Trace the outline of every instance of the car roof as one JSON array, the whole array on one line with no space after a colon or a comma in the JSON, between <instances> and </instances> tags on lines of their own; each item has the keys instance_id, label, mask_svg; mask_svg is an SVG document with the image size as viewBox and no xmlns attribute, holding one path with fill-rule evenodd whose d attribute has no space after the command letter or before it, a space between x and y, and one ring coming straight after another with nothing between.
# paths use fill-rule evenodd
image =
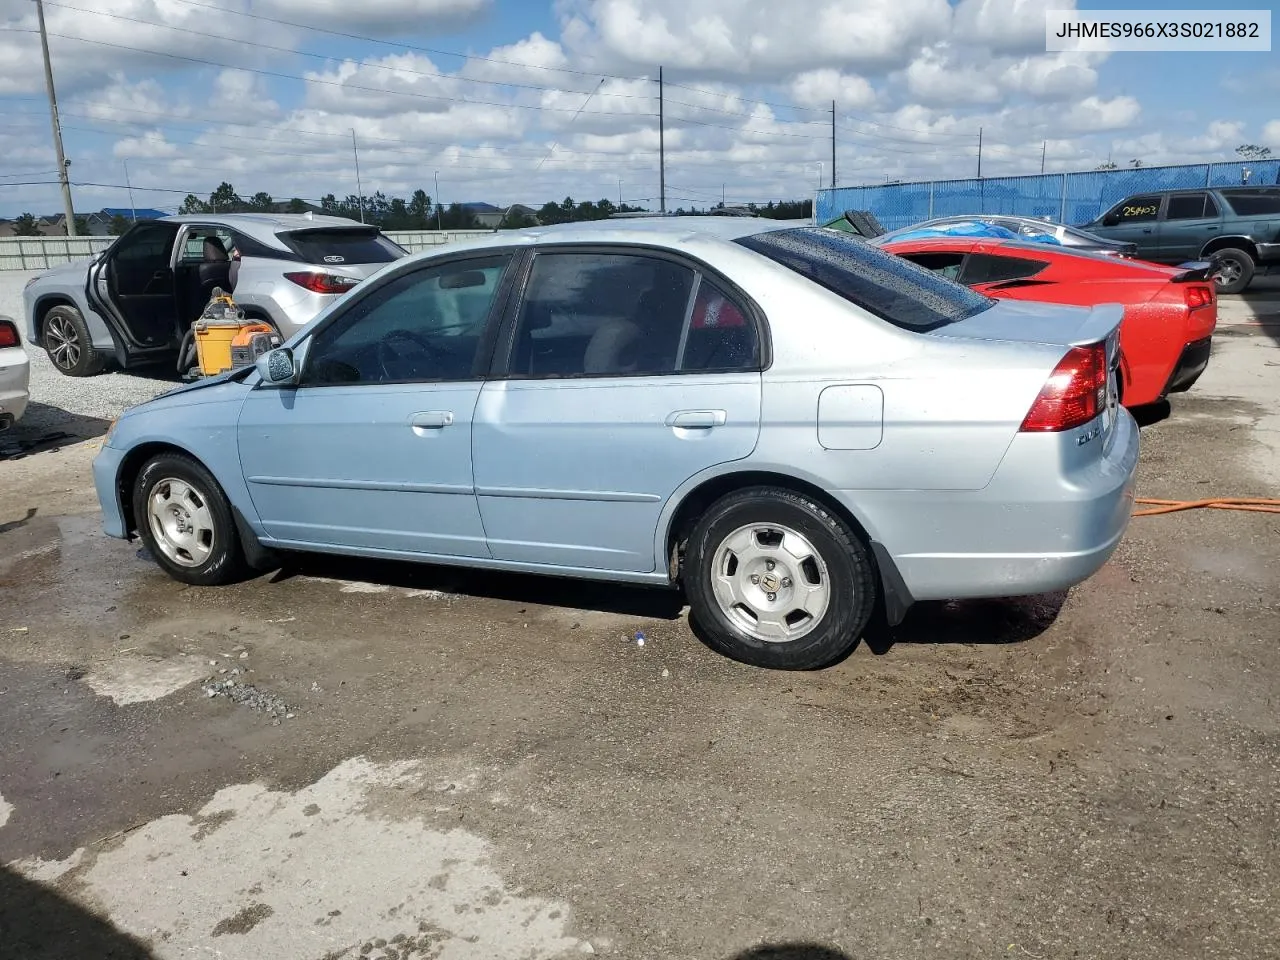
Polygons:
<instances>
[{"instance_id":1,"label":"car roof","mask_svg":"<svg viewBox=\"0 0 1280 960\"><path fill-rule=\"evenodd\" d=\"M415 260L455 251L501 247L567 243L576 244L626 244L677 249L697 241L728 242L756 234L798 228L815 228L810 220L774 220L762 218L700 216L668 217L656 216L651 219L643 218L618 220L612 219L531 227L505 231L495 231L488 235L455 240L445 246L432 248L412 255Z\"/></svg>"},{"instance_id":2,"label":"car roof","mask_svg":"<svg viewBox=\"0 0 1280 960\"><path fill-rule=\"evenodd\" d=\"M208 226L222 226L238 231L253 239L284 249L278 233L303 230L350 229L378 230L377 226L362 224L349 218L307 214L259 213L222 213L177 215L164 217L162 221L183 224L196 224Z\"/></svg>"}]
</instances>

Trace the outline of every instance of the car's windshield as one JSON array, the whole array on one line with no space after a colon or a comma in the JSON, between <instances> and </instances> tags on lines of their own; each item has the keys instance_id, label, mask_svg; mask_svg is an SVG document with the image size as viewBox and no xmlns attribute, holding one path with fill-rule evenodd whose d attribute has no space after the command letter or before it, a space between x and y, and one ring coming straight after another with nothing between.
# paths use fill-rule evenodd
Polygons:
<instances>
[{"instance_id":1,"label":"car's windshield","mask_svg":"<svg viewBox=\"0 0 1280 960\"><path fill-rule=\"evenodd\" d=\"M374 229L356 229L328 228L283 232L277 235L292 251L310 263L357 264L384 263L391 262L404 256L406 251Z\"/></svg>"},{"instance_id":2,"label":"car's windshield","mask_svg":"<svg viewBox=\"0 0 1280 960\"><path fill-rule=\"evenodd\" d=\"M991 307L994 301L913 263L881 250L852 235L820 227L804 227L753 235L737 239L738 243L790 269L882 319L908 330L926 331L976 315Z\"/></svg>"}]
</instances>

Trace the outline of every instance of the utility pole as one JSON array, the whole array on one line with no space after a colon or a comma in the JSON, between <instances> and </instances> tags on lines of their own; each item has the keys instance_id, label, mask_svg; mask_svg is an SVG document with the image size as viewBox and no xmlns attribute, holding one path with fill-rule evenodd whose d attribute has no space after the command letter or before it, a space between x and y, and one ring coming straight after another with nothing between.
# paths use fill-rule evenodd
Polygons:
<instances>
[{"instance_id":1,"label":"utility pole","mask_svg":"<svg viewBox=\"0 0 1280 960\"><path fill-rule=\"evenodd\" d=\"M977 173L977 177L980 181L982 177L981 169L982 163L983 130L981 126L979 130L978 143Z\"/></svg>"},{"instance_id":2,"label":"utility pole","mask_svg":"<svg viewBox=\"0 0 1280 960\"><path fill-rule=\"evenodd\" d=\"M724 208L725 204L725 188L726 184L722 183L722 193L721 208Z\"/></svg>"},{"instance_id":3,"label":"utility pole","mask_svg":"<svg viewBox=\"0 0 1280 960\"><path fill-rule=\"evenodd\" d=\"M123 160L123 165L130 205L132 222L136 224L137 220L136 213L136 209L129 176L127 164L127 160Z\"/></svg>"},{"instance_id":4,"label":"utility pole","mask_svg":"<svg viewBox=\"0 0 1280 960\"><path fill-rule=\"evenodd\" d=\"M358 156L358 152L355 129L353 127L351 131L352 136L353 152L355 163L355 171L357 179L358 198L360 219L361 224L365 222L364 216L363 195Z\"/></svg>"},{"instance_id":5,"label":"utility pole","mask_svg":"<svg viewBox=\"0 0 1280 960\"><path fill-rule=\"evenodd\" d=\"M438 171L434 171L435 194L436 192L435 201L437 212L437 229L442 232L442 211L439 194L438 175Z\"/></svg>"},{"instance_id":6,"label":"utility pole","mask_svg":"<svg viewBox=\"0 0 1280 960\"><path fill-rule=\"evenodd\" d=\"M623 182L621 178L618 178L618 185L619 211L623 205Z\"/></svg>"},{"instance_id":7,"label":"utility pole","mask_svg":"<svg viewBox=\"0 0 1280 960\"><path fill-rule=\"evenodd\" d=\"M659 88L659 122L660 144L660 213L665 215L666 211L665 188L665 140L664 117L664 88L663 69L660 65L658 82Z\"/></svg>"},{"instance_id":8,"label":"utility pole","mask_svg":"<svg viewBox=\"0 0 1280 960\"><path fill-rule=\"evenodd\" d=\"M1042 141L1042 155L1040 173L1043 175L1045 171L1045 161L1047 146L1047 141Z\"/></svg>"},{"instance_id":9,"label":"utility pole","mask_svg":"<svg viewBox=\"0 0 1280 960\"><path fill-rule=\"evenodd\" d=\"M836 183L836 101L832 100L832 115L831 138L831 161L832 169L831 188L835 189Z\"/></svg>"},{"instance_id":10,"label":"utility pole","mask_svg":"<svg viewBox=\"0 0 1280 960\"><path fill-rule=\"evenodd\" d=\"M67 236L72 237L77 236L76 224L69 181L68 163L64 152L59 118L42 0L35 0L42 48L46 86L50 104L52 128L56 158L63 202Z\"/></svg>"}]
</instances>

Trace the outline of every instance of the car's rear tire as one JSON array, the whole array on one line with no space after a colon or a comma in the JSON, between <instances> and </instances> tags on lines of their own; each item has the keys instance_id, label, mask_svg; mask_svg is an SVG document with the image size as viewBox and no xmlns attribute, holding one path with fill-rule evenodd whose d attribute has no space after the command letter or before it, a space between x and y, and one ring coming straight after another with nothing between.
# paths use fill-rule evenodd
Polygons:
<instances>
[{"instance_id":1,"label":"car's rear tire","mask_svg":"<svg viewBox=\"0 0 1280 960\"><path fill-rule=\"evenodd\" d=\"M856 646L872 614L877 597L877 582L869 549L843 519L809 496L776 487L755 487L732 492L711 505L694 526L688 540L682 578L694 621L707 645L735 660L772 669L800 670L817 669L839 661Z\"/></svg>"},{"instance_id":2,"label":"car's rear tire","mask_svg":"<svg viewBox=\"0 0 1280 960\"><path fill-rule=\"evenodd\" d=\"M1214 278L1218 294L1237 294L1245 290L1253 278L1256 268L1255 261L1247 251L1236 248L1224 248L1214 252L1209 258L1217 268Z\"/></svg>"},{"instance_id":3,"label":"car's rear tire","mask_svg":"<svg viewBox=\"0 0 1280 960\"><path fill-rule=\"evenodd\" d=\"M203 586L222 585L242 580L249 570L229 503L213 475L194 459L180 453L162 453L149 460L139 472L133 486L132 507L139 535L159 566L175 579L185 583Z\"/></svg>"},{"instance_id":4,"label":"car's rear tire","mask_svg":"<svg viewBox=\"0 0 1280 960\"><path fill-rule=\"evenodd\" d=\"M45 315L42 326L42 343L51 361L61 374L74 377L85 377L95 375L105 367L108 358L94 348L90 332L84 319L79 310L72 306L58 305L49 310Z\"/></svg>"}]
</instances>

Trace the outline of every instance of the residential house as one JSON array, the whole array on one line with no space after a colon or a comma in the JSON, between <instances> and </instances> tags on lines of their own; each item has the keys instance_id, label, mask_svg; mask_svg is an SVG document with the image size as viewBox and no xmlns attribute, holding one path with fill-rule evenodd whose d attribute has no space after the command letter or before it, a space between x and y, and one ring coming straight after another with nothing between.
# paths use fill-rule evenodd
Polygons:
<instances>
[{"instance_id":1,"label":"residential house","mask_svg":"<svg viewBox=\"0 0 1280 960\"><path fill-rule=\"evenodd\" d=\"M499 207L483 202L467 202L461 204L461 207L474 215L479 227L485 229L495 229L502 223L505 217L518 220L522 214L536 220L536 210L522 204L514 204L509 208Z\"/></svg>"},{"instance_id":2,"label":"residential house","mask_svg":"<svg viewBox=\"0 0 1280 960\"><path fill-rule=\"evenodd\" d=\"M120 217L131 224L135 221L150 220L158 219L168 215L163 211L151 208L105 208L100 211L88 215L84 218L88 234L94 236L107 236L111 234L111 227L116 217Z\"/></svg>"}]
</instances>

